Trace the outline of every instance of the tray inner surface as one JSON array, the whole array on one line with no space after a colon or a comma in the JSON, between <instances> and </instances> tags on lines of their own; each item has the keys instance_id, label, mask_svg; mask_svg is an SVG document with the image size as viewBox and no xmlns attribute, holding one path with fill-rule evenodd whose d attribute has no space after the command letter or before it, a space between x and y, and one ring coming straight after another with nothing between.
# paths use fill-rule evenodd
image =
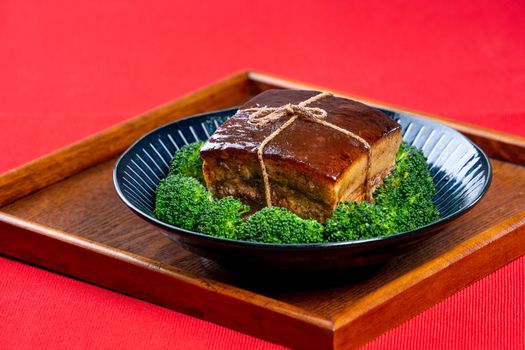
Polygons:
<instances>
[{"instance_id":1,"label":"tray inner surface","mask_svg":"<svg viewBox=\"0 0 525 350\"><path fill-rule=\"evenodd\" d=\"M407 274L411 270L449 250L485 230L519 213L525 206L525 168L517 165L491 159L494 173L491 187L485 198L473 209L462 217L454 221L439 234L425 242L417 249L392 261L387 265L367 275L356 278L350 274L319 283L311 283L280 285L250 281L227 272L214 263L186 251L160 233L156 228L137 217L117 198L112 181L112 171L116 159L111 159L17 201L0 209L4 212L53 228L166 264L173 266L197 276L226 283L241 288L293 305L325 318L330 318L340 311L350 307L361 298L388 282Z\"/></svg>"}]
</instances>

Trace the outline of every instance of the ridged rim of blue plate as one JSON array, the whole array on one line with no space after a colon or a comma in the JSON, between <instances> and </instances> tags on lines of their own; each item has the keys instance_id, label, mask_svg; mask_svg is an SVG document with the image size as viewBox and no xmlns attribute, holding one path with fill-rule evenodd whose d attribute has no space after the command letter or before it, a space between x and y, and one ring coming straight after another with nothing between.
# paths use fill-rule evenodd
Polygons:
<instances>
[{"instance_id":1,"label":"ridged rim of blue plate","mask_svg":"<svg viewBox=\"0 0 525 350\"><path fill-rule=\"evenodd\" d=\"M119 198L131 209L142 218L170 231L174 230L189 236L197 236L201 239L255 248L293 250L306 250L324 248L340 248L346 246L366 245L372 242L393 240L403 237L409 237L447 223L470 210L481 200L488 190L492 179L492 171L490 162L487 156L479 147L466 137L457 131L441 123L412 114L383 109L378 109L393 119L401 123L403 128L403 141L411 124L405 129L401 120L403 119L424 121L424 124L445 130L473 147L484 169L486 169L484 182L478 195L465 206L431 223L413 230L396 233L391 235L351 241L317 243L299 244L282 244L245 241L216 237L178 227L164 222L144 212L129 201L126 195L122 191L118 176L118 170L125 159L142 143L152 135L157 133L163 129L195 119L207 117L212 121L214 115L228 114L232 115L237 111L236 107L198 114L182 118L157 128L144 135L132 144L118 159L113 170L113 182ZM197 138L195 134L192 129L193 136ZM187 143L183 135L183 140Z\"/></svg>"}]
</instances>

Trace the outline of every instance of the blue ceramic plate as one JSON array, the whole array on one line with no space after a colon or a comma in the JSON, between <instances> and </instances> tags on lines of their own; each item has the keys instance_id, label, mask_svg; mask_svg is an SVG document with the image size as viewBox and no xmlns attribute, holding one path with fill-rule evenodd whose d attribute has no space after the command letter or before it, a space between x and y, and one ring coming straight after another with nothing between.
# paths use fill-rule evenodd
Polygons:
<instances>
[{"instance_id":1,"label":"blue ceramic plate","mask_svg":"<svg viewBox=\"0 0 525 350\"><path fill-rule=\"evenodd\" d=\"M453 219L463 214L477 203L487 191L491 178L491 168L487 156L474 144L460 133L439 123L413 115L386 110L380 110L401 124L405 141L422 149L427 157L437 192L433 199L441 215L439 220L418 229L389 236L355 241L314 244L288 245L247 242L213 237L201 233L189 231L160 221L153 216L154 193L159 181L167 175L172 157L179 148L194 141L208 139L220 124L237 112L236 107L190 117L170 123L148 133L131 146L117 161L114 171L114 182L118 195L129 208L146 221L159 227L160 231L187 249L231 269L241 269L268 271L289 271L298 272L327 271L362 267L379 264L410 249L437 232Z\"/></svg>"}]
</instances>

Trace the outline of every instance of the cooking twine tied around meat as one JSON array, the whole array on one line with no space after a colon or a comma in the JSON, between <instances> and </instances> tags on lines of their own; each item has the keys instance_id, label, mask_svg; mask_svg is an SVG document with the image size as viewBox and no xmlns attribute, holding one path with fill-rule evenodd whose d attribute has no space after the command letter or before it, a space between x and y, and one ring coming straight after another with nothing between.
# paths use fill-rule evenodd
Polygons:
<instances>
[{"instance_id":1,"label":"cooking twine tied around meat","mask_svg":"<svg viewBox=\"0 0 525 350\"><path fill-rule=\"evenodd\" d=\"M275 122L285 116L291 115L293 116L264 139L258 147L257 152L262 174L265 190L265 197L267 208L272 206L269 178L263 157L264 147L280 133L299 118L303 118L329 127L357 140L365 147L368 153L368 163L365 176L366 199L370 199L371 195L369 187L369 181L368 177L370 168L371 151L371 147L369 143L359 135L330 123L325 120L328 114L326 110L316 107L309 107L307 106L324 98L334 96L329 92L322 92L294 105L290 103L277 107L258 106L241 110L241 112L245 112L249 114L249 121L254 124L260 126Z\"/></svg>"}]
</instances>

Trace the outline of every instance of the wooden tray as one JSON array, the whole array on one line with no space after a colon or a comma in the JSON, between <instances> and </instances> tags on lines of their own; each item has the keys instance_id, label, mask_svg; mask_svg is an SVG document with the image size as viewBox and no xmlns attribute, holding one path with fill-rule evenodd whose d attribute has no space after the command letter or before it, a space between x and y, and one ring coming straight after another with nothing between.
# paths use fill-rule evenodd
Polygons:
<instances>
[{"instance_id":1,"label":"wooden tray","mask_svg":"<svg viewBox=\"0 0 525 350\"><path fill-rule=\"evenodd\" d=\"M323 285L259 285L229 274L213 263L183 250L136 216L119 201L113 188L112 171L117 156L139 137L148 131L177 118L236 105L267 88L317 88L253 72L243 72L165 105L0 176L0 252L69 275L274 342L297 348L323 349L355 348L525 253L525 140L503 134L432 117L461 131L475 141L491 157L494 173L491 189L478 206L412 252L396 259L380 270L358 280L341 276L341 280ZM369 104L381 106L376 102L364 101Z\"/></svg>"}]
</instances>

